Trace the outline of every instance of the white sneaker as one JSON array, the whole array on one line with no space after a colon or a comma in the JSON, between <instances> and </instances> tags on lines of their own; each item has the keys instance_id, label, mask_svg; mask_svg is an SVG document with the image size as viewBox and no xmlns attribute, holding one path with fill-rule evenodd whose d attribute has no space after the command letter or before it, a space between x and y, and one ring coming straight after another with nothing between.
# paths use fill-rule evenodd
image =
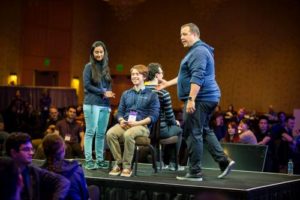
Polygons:
<instances>
[{"instance_id":1,"label":"white sneaker","mask_svg":"<svg viewBox=\"0 0 300 200\"><path fill-rule=\"evenodd\" d=\"M115 165L111 171L110 170L109 175L113 176L117 176L121 174L121 168L117 165Z\"/></svg>"},{"instance_id":2,"label":"white sneaker","mask_svg":"<svg viewBox=\"0 0 300 200\"><path fill-rule=\"evenodd\" d=\"M132 175L132 170L128 168L124 168L126 169L123 169L121 175L119 176L126 177L131 177Z\"/></svg>"},{"instance_id":3,"label":"white sneaker","mask_svg":"<svg viewBox=\"0 0 300 200\"><path fill-rule=\"evenodd\" d=\"M235 161L231 160L228 164L224 171L217 177L220 178L220 179L225 177L226 176L230 173L232 169L235 164Z\"/></svg>"}]
</instances>

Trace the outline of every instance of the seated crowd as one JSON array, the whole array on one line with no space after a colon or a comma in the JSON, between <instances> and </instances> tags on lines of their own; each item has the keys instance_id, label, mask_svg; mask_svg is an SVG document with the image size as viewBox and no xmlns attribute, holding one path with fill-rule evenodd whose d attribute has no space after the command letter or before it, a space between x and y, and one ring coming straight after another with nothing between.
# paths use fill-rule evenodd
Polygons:
<instances>
[{"instance_id":1,"label":"seated crowd","mask_svg":"<svg viewBox=\"0 0 300 200\"><path fill-rule=\"evenodd\" d=\"M0 117L0 150L1 156L6 149L6 154L14 160L19 168L23 177L23 189L19 196L30 199L30 195L43 195L40 191L49 189L49 184L53 195L58 199L68 196L77 195L79 199L87 199L89 195L82 168L77 161L67 161L63 158L84 158L85 121L82 106L70 106L63 110L50 105L48 110L34 111L28 103L23 102L18 94L18 100L14 99L9 107ZM176 144L170 145L164 149L164 157L165 169L175 170L175 158L170 152L176 147L182 150L185 145L183 137L183 124L178 121L181 115L181 111L174 113L169 92L165 90L157 91L156 86L163 78L163 73L161 65L157 63L150 63L147 67L143 65L136 65L131 68L131 78L133 86L122 94L119 106L114 116L111 116L111 122L106 134L106 142L116 162L109 174L129 177L133 174L131 167L135 141L135 137L142 136L149 136L151 127L159 118L160 126L160 135L162 139L175 136L179 138ZM295 117L287 116L284 112L280 112L276 115L274 111L257 116L255 112L248 114L243 107L236 112L231 104L227 111L223 112L219 106L211 122L218 140L222 142L237 143L256 145L267 145L268 149L265 167L264 171L285 173L287 169L287 163L291 158L296 163L300 163L300 140L299 131L294 131ZM31 165L32 158L45 159L42 169ZM124 152L122 156L119 140L124 141ZM94 167L83 166L88 170ZM70 177L70 173L77 175ZM182 170L179 166L176 170ZM43 117L45 114L49 118ZM296 169L294 173L299 173ZM10 162L6 160L2 162ZM72 182L81 184L73 184Z\"/></svg>"},{"instance_id":2,"label":"seated crowd","mask_svg":"<svg viewBox=\"0 0 300 200\"><path fill-rule=\"evenodd\" d=\"M237 112L233 110L233 106L231 104L227 111L222 111L219 107L219 110L215 112L212 122L217 138L222 142L238 143L256 145L267 145L268 147L264 171L271 172L276 172L287 173L287 163L291 158L298 167L300 161L300 131L294 129L295 123L295 117L291 116L287 116L285 112L280 112L276 115L274 111L271 113L257 115L254 113L248 114L244 108L240 108ZM294 170L295 173L300 173L297 166Z\"/></svg>"}]
</instances>

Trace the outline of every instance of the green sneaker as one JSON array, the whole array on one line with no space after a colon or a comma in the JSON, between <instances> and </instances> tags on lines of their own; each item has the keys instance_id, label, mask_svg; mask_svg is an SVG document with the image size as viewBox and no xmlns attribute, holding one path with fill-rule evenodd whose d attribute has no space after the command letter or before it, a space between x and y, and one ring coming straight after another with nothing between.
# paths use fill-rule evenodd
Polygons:
<instances>
[{"instance_id":1,"label":"green sneaker","mask_svg":"<svg viewBox=\"0 0 300 200\"><path fill-rule=\"evenodd\" d=\"M98 169L108 169L108 165L104 160L102 161L96 161L95 164L95 168Z\"/></svg>"},{"instance_id":2,"label":"green sneaker","mask_svg":"<svg viewBox=\"0 0 300 200\"><path fill-rule=\"evenodd\" d=\"M97 169L95 167L95 163L92 161L86 161L83 166L84 166L84 168L88 170L92 170Z\"/></svg>"}]
</instances>

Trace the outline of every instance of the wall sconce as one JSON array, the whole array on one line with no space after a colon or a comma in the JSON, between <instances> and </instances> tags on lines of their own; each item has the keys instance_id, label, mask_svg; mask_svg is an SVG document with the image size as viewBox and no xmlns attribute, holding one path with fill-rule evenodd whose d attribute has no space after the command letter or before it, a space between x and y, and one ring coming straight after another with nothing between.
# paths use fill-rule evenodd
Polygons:
<instances>
[{"instance_id":1,"label":"wall sconce","mask_svg":"<svg viewBox=\"0 0 300 200\"><path fill-rule=\"evenodd\" d=\"M10 73L10 75L8 77L8 85L13 86L17 85L17 80L18 78L16 73Z\"/></svg>"},{"instance_id":2,"label":"wall sconce","mask_svg":"<svg viewBox=\"0 0 300 200\"><path fill-rule=\"evenodd\" d=\"M77 96L79 94L79 90L80 82L79 77L75 76L75 78L74 76L71 83L71 87L75 89L76 89Z\"/></svg>"}]
</instances>

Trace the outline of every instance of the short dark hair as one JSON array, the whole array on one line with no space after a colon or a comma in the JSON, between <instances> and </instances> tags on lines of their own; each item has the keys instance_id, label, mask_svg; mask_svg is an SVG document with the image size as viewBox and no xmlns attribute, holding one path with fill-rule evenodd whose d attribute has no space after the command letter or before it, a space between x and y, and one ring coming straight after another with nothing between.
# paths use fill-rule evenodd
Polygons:
<instances>
[{"instance_id":1,"label":"short dark hair","mask_svg":"<svg viewBox=\"0 0 300 200\"><path fill-rule=\"evenodd\" d=\"M151 63L149 64L148 65L148 69L149 71L148 76L148 80L151 81L154 79L156 74L159 73L159 68L163 68L161 66L161 64L157 63Z\"/></svg>"},{"instance_id":2,"label":"short dark hair","mask_svg":"<svg viewBox=\"0 0 300 200\"><path fill-rule=\"evenodd\" d=\"M262 120L266 120L268 124L269 122L269 121L268 117L263 115L264 116L260 116L258 122L260 122Z\"/></svg>"},{"instance_id":3,"label":"short dark hair","mask_svg":"<svg viewBox=\"0 0 300 200\"><path fill-rule=\"evenodd\" d=\"M189 27L190 28L190 32L193 33L194 33L198 36L200 37L200 31L197 25L193 23L188 23L183 25L182 24L181 29L185 27Z\"/></svg>"},{"instance_id":4,"label":"short dark hair","mask_svg":"<svg viewBox=\"0 0 300 200\"><path fill-rule=\"evenodd\" d=\"M15 161L12 159L8 157L0 157L0 189L1 199L13 199L13 197L15 197L17 190L20 173L19 169Z\"/></svg>"},{"instance_id":5,"label":"short dark hair","mask_svg":"<svg viewBox=\"0 0 300 200\"><path fill-rule=\"evenodd\" d=\"M10 134L6 140L5 144L6 154L9 156L11 156L11 152L9 152L13 149L17 152L19 152L19 149L22 144L25 144L29 142L31 143L31 138L29 134L20 132L14 132Z\"/></svg>"},{"instance_id":6,"label":"short dark hair","mask_svg":"<svg viewBox=\"0 0 300 200\"><path fill-rule=\"evenodd\" d=\"M293 116L290 116L286 117L286 122L288 122L290 120L295 120L295 117Z\"/></svg>"},{"instance_id":7,"label":"short dark hair","mask_svg":"<svg viewBox=\"0 0 300 200\"><path fill-rule=\"evenodd\" d=\"M66 111L70 111L68 110L73 109L77 110L76 107L77 106L71 105L67 107Z\"/></svg>"}]
</instances>

